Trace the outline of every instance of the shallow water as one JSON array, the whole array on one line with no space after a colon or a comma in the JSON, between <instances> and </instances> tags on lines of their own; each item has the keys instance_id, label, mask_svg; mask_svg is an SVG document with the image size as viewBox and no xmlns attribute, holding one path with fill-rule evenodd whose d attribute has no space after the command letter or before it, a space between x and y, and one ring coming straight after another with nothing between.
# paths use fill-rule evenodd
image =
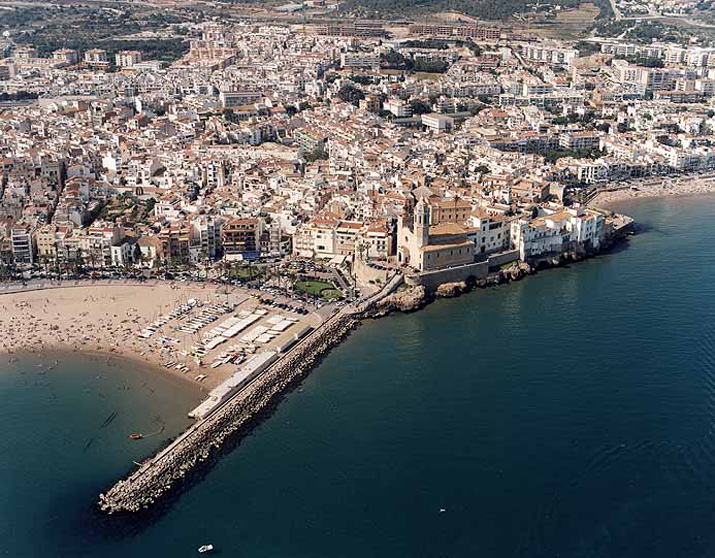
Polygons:
<instances>
[{"instance_id":1,"label":"shallow water","mask_svg":"<svg viewBox=\"0 0 715 558\"><path fill-rule=\"evenodd\" d=\"M100 372L101 383L81 356L61 365L69 373L40 374L28 360L0 372L0 417L7 430L0 443L0 538L3 550L14 556L194 556L199 545L212 541L222 556L253 557L554 557L711 557L715 555L715 281L715 197L677 200L649 200L620 204L646 227L626 248L568 268L545 272L521 282L433 304L424 311L365 323L280 404L276 412L165 511L140 524L105 520L90 511L96 494L160 441L129 442L128 432L149 429L156 413L166 417L168 434L179 430L185 422L172 408L190 409L196 396L173 385L168 396L156 378L154 394L139 388L144 376ZM117 418L103 429L100 424L117 408Z\"/></svg>"}]
</instances>

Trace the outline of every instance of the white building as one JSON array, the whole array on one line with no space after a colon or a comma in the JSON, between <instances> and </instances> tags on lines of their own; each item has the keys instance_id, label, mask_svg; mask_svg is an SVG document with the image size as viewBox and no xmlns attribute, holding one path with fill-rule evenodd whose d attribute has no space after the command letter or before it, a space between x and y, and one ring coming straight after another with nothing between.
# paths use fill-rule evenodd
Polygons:
<instances>
[{"instance_id":1,"label":"white building","mask_svg":"<svg viewBox=\"0 0 715 558\"><path fill-rule=\"evenodd\" d=\"M117 67L122 68L131 68L142 61L142 53L139 51L134 50L130 51L122 51L115 54L115 63Z\"/></svg>"},{"instance_id":2,"label":"white building","mask_svg":"<svg viewBox=\"0 0 715 558\"><path fill-rule=\"evenodd\" d=\"M380 58L379 54L373 53L341 53L341 68L378 68L380 65Z\"/></svg>"},{"instance_id":3,"label":"white building","mask_svg":"<svg viewBox=\"0 0 715 558\"><path fill-rule=\"evenodd\" d=\"M384 109L388 111L398 118L408 118L412 116L413 112L411 104L401 99L393 98L395 99L390 99L384 103Z\"/></svg>"},{"instance_id":4,"label":"white building","mask_svg":"<svg viewBox=\"0 0 715 558\"><path fill-rule=\"evenodd\" d=\"M565 48L555 45L551 45L542 43L526 44L522 48L522 53L525 58L532 61L545 63L550 65L563 66L569 66L574 59L578 57L579 51L575 49Z\"/></svg>"},{"instance_id":5,"label":"white building","mask_svg":"<svg viewBox=\"0 0 715 558\"><path fill-rule=\"evenodd\" d=\"M110 247L111 257L111 264L116 267L123 267L131 265L134 261L134 254L135 244L127 241L125 241Z\"/></svg>"},{"instance_id":6,"label":"white building","mask_svg":"<svg viewBox=\"0 0 715 558\"><path fill-rule=\"evenodd\" d=\"M452 130L454 126L454 119L445 115L435 113L423 114L421 118L422 124L427 128L439 132L448 132Z\"/></svg>"},{"instance_id":7,"label":"white building","mask_svg":"<svg viewBox=\"0 0 715 558\"><path fill-rule=\"evenodd\" d=\"M101 49L91 49L84 52L84 62L89 66L97 68L105 68L109 66L109 63L106 51Z\"/></svg>"},{"instance_id":8,"label":"white building","mask_svg":"<svg viewBox=\"0 0 715 558\"><path fill-rule=\"evenodd\" d=\"M483 210L477 210L470 215L469 222L472 228L468 235L473 241L475 245L475 253L480 254L486 254L505 250L510 247L510 220L501 215L492 215Z\"/></svg>"}]
</instances>

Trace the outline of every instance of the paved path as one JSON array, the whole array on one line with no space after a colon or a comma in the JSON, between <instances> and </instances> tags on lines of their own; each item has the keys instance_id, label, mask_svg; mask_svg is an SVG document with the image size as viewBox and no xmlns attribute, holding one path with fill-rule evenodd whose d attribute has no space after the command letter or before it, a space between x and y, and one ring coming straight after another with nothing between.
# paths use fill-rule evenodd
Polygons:
<instances>
[{"instance_id":1,"label":"paved path","mask_svg":"<svg viewBox=\"0 0 715 558\"><path fill-rule=\"evenodd\" d=\"M0 294L8 294L41 290L64 288L86 287L107 286L158 286L165 283L174 284L176 282L167 282L159 280L143 281L127 280L63 280L59 281L45 280L32 280L24 282L0 283ZM204 283L196 283L203 285L207 285Z\"/></svg>"}]
</instances>

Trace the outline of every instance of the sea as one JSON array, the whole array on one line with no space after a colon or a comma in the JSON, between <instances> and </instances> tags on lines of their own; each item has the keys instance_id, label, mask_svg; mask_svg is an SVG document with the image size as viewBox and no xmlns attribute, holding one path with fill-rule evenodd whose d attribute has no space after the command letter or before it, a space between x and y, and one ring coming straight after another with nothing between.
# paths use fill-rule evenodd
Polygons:
<instances>
[{"instance_id":1,"label":"sea","mask_svg":"<svg viewBox=\"0 0 715 558\"><path fill-rule=\"evenodd\" d=\"M256 558L509 558L513 557L654 558L712 558L715 554L715 196L677 199L632 200L616 206L639 221L642 232L606 255L506 285L436 302L420 312L366 322L335 350L248 436L180 487L170 501L138 517L107 517L96 510L97 495L189 424L184 415L201 397L192 386L132 363L72 353L41 358L30 354L0 365L0 555L19 557L192 557L201 544L214 544L216 556ZM150 434L141 441L129 440L132 431Z\"/></svg>"}]
</instances>

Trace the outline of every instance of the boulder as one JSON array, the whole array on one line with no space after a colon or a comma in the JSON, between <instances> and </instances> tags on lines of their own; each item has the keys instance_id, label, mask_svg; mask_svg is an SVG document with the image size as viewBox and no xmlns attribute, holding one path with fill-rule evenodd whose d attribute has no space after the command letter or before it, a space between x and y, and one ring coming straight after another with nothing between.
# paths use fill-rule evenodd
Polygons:
<instances>
[{"instance_id":1,"label":"boulder","mask_svg":"<svg viewBox=\"0 0 715 558\"><path fill-rule=\"evenodd\" d=\"M454 297L458 296L467 291L468 289L466 282L463 281L459 282L454 282L444 283L438 286L436 292L436 296L445 298Z\"/></svg>"},{"instance_id":2,"label":"boulder","mask_svg":"<svg viewBox=\"0 0 715 558\"><path fill-rule=\"evenodd\" d=\"M392 294L377 302L374 310L368 313L374 317L383 316L394 311L409 312L417 310L425 306L427 302L427 292L424 286L417 286L400 290Z\"/></svg>"}]
</instances>

